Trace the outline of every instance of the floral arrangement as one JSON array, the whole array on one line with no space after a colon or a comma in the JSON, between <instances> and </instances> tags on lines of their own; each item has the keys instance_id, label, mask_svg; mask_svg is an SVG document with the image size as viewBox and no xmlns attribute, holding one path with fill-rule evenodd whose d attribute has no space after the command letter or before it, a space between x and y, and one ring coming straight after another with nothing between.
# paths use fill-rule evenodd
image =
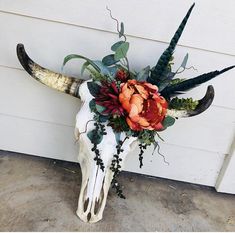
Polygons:
<instances>
[{"instance_id":1,"label":"floral arrangement","mask_svg":"<svg viewBox=\"0 0 235 233\"><path fill-rule=\"evenodd\" d=\"M180 111L188 116L196 115L194 111L205 111L199 109L200 101L190 98L181 98L175 97L235 67L232 66L219 71L214 71L189 79L183 79L176 76L187 68L188 53L184 58L180 67L175 71L173 71L173 63L174 59L173 54L179 39L182 33L193 8L194 3L187 13L166 49L160 57L156 65L153 67L148 66L138 72L132 71L130 68L127 53L129 49L129 43L124 32L124 24L113 17L109 9L111 18L115 20L117 24L117 29L120 40L111 46L112 53L106 56L100 61L95 61L80 55L72 54L65 57L63 65L72 59L76 58L86 60L82 67L82 74L86 69L90 74L92 81L87 83L90 92L93 98L90 102L90 111L94 113L95 128L91 131L87 132L87 135L93 145L94 159L99 167L103 170L104 166L97 147L106 133L104 125L110 126L115 134L117 143L116 148L117 149L110 168L114 173L112 184L116 189L118 195L124 198L121 188L116 179L121 167L119 164L121 160L120 155L123 151L122 146L125 140L120 141L120 134L125 132L126 138L131 137L138 137L140 153L139 154L140 167L143 167L143 155L144 151L148 146L153 145L155 149L159 146L158 142L161 138L159 132L165 130L174 124L178 114L166 114L170 112Z\"/></svg>"}]
</instances>

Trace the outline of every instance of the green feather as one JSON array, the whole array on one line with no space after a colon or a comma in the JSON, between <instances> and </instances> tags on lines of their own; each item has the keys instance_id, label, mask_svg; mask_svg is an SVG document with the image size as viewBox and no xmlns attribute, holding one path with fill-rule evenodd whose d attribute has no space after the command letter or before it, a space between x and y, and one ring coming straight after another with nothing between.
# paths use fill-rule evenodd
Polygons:
<instances>
[{"instance_id":1,"label":"green feather","mask_svg":"<svg viewBox=\"0 0 235 233\"><path fill-rule=\"evenodd\" d=\"M195 4L195 2L190 8L187 13L177 30L172 38L168 47L163 53L159 59L156 65L153 69L150 76L147 81L153 84L158 85L161 80L163 75L167 70L168 64L170 61L176 46L181 35L184 29L190 15Z\"/></svg>"},{"instance_id":2,"label":"green feather","mask_svg":"<svg viewBox=\"0 0 235 233\"><path fill-rule=\"evenodd\" d=\"M203 74L194 78L183 81L177 84L174 84L165 88L161 93L161 95L168 99L170 97L181 93L196 87L201 84L208 81L225 72L229 70L234 68L235 66L231 66L219 71L218 70Z\"/></svg>"}]
</instances>

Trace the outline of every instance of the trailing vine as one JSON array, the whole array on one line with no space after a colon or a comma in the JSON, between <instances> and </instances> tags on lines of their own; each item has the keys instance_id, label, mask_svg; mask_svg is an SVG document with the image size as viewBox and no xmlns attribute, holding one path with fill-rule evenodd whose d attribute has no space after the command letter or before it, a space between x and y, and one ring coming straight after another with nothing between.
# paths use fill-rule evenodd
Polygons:
<instances>
[{"instance_id":1,"label":"trailing vine","mask_svg":"<svg viewBox=\"0 0 235 233\"><path fill-rule=\"evenodd\" d=\"M105 130L105 126L98 121L97 120L94 124L95 128L87 134L93 145L92 149L91 149L95 154L94 160L96 161L96 164L103 172L105 167L102 158L101 160L100 152L97 146L101 141L103 137L103 135L105 135L107 134Z\"/></svg>"},{"instance_id":2,"label":"trailing vine","mask_svg":"<svg viewBox=\"0 0 235 233\"><path fill-rule=\"evenodd\" d=\"M140 164L139 167L142 168L143 164L143 159L144 149L145 151L148 145L146 144L141 144L143 143L139 144L140 151L139 156L139 160Z\"/></svg>"},{"instance_id":3,"label":"trailing vine","mask_svg":"<svg viewBox=\"0 0 235 233\"><path fill-rule=\"evenodd\" d=\"M113 173L113 178L111 184L112 184L112 188L115 188L115 190L118 196L121 198L125 199L125 195L124 197L123 192L120 185L117 180L117 177L121 171L120 169L121 167L120 162L123 160L120 158L120 154L124 151L122 148L122 147L124 143L129 137L126 137L123 141L119 140L116 146L116 154L114 154L113 159L111 163L111 167L110 168Z\"/></svg>"}]
</instances>

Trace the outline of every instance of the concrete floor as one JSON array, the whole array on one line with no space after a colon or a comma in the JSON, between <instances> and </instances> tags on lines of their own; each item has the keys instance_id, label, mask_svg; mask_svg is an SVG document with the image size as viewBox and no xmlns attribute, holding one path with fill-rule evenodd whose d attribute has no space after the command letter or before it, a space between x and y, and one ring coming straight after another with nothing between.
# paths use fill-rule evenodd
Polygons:
<instances>
[{"instance_id":1,"label":"concrete floor","mask_svg":"<svg viewBox=\"0 0 235 233\"><path fill-rule=\"evenodd\" d=\"M163 179L147 177L129 173L122 173L119 180L124 185L124 192L127 198L126 201L117 197L113 190L111 190L108 198L103 220L95 224L88 224L81 222L75 214L81 179L81 174L79 165L71 163L8 152L0 151L0 231L235 231L235 196L218 193L212 188L195 185Z\"/></svg>"}]
</instances>

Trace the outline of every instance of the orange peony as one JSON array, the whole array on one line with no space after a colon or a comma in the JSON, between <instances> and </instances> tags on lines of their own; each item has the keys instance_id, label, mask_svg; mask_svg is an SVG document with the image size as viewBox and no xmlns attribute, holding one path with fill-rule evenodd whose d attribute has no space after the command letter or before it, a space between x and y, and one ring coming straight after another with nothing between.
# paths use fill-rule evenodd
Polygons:
<instances>
[{"instance_id":1,"label":"orange peony","mask_svg":"<svg viewBox=\"0 0 235 233\"><path fill-rule=\"evenodd\" d=\"M139 82L135 80L129 80L125 83L122 83L120 92L119 96L119 100L123 108L128 112L128 116L126 120L129 126L132 130L139 131L143 129L154 130L159 130L163 129L162 121L164 120L166 113L168 105L167 101L159 94L157 86L151 84L146 82Z\"/></svg>"}]
</instances>

